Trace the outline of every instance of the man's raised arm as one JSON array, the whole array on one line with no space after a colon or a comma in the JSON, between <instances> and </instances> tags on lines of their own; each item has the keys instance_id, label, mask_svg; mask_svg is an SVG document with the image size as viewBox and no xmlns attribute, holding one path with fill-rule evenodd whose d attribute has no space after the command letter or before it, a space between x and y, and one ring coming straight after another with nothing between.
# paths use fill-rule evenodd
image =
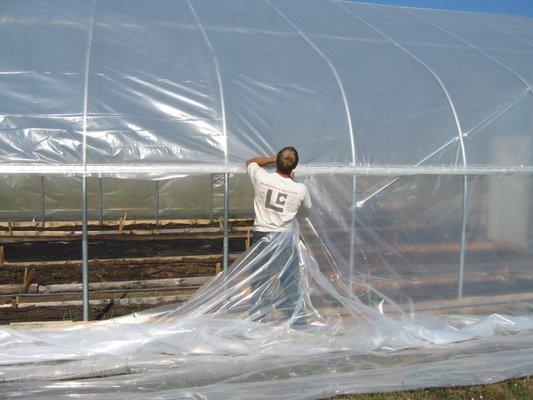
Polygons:
<instances>
[{"instance_id":1,"label":"man's raised arm","mask_svg":"<svg viewBox=\"0 0 533 400\"><path fill-rule=\"evenodd\" d=\"M276 163L276 156L272 156L268 157L255 157L250 159L246 161L246 167L247 167L252 163L256 163L261 167L271 164Z\"/></svg>"}]
</instances>

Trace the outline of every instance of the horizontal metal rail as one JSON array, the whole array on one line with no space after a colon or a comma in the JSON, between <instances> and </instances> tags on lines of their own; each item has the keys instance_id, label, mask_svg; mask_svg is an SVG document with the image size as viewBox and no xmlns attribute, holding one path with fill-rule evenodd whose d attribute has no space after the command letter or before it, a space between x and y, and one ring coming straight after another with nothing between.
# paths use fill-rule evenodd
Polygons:
<instances>
[{"instance_id":1,"label":"horizontal metal rail","mask_svg":"<svg viewBox=\"0 0 533 400\"><path fill-rule=\"evenodd\" d=\"M81 176L85 174L96 177L122 175L133 178L141 174L144 178L157 179L165 179L193 174L230 173L246 173L245 165L226 165L222 164L202 165L169 165L153 164L112 166L106 165L87 165L86 170L83 165L41 165L5 164L0 166L0 175L26 174L53 175L72 175ZM481 175L504 174L533 174L533 166L496 166L492 167L460 166L409 166L393 165L369 166L331 164L332 165L304 165L297 168L296 173L300 175L329 174L352 174L386 176L424 175Z\"/></svg>"}]
</instances>

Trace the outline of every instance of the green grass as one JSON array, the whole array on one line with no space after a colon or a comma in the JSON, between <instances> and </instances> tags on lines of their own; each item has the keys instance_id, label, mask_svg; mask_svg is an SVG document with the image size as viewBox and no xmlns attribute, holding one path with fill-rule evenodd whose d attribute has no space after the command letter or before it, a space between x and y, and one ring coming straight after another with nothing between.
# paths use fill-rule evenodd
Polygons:
<instances>
[{"instance_id":1,"label":"green grass","mask_svg":"<svg viewBox=\"0 0 533 400\"><path fill-rule=\"evenodd\" d=\"M516 400L533 400L533 377L525 377L487 385L446 388L423 389L398 392L337 396L330 399L338 400L507 400L511 399Z\"/></svg>"}]
</instances>

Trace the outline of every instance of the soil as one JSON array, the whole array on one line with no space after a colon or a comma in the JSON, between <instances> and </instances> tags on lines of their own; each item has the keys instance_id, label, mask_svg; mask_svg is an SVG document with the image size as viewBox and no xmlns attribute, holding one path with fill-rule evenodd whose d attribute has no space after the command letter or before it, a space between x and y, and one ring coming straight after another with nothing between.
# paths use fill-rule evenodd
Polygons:
<instances>
[{"instance_id":1,"label":"soil","mask_svg":"<svg viewBox=\"0 0 533 400\"><path fill-rule=\"evenodd\" d=\"M222 239L217 237L207 238L160 236L151 235L147 237L143 236L125 235L108 237L89 238L89 259L96 259L159 257L185 255L216 254L222 253ZM79 260L82 258L81 251L81 239L73 239L67 240L59 238L58 239L36 240L29 239L23 240L18 240L14 243L4 242L5 262L11 262ZM245 241L243 237L229 237L230 252L241 252L245 250Z\"/></svg>"},{"instance_id":2,"label":"soil","mask_svg":"<svg viewBox=\"0 0 533 400\"><path fill-rule=\"evenodd\" d=\"M103 234L89 237L89 282L109 282L190 277L213 276L222 263L222 238L219 232L194 233L178 232L174 234L162 234L134 235L130 234L112 235ZM31 278L31 283L41 285L78 283L82 282L81 238L57 237L17 237L0 240L4 250L6 263L0 269L0 285L23 284L25 271ZM91 319L106 319L157 306L153 304L117 304L114 299L134 299L142 297L178 295L192 295L197 288L156 288L152 290L122 290L90 292L90 300L100 299L105 300L103 305L90 305ZM82 307L77 305L51 306L0 307L0 324L17 322L68 320L82 320ZM38 294L0 295L0 304L70 301L81 301L82 292L73 293L50 295ZM231 233L229 241L229 254L240 254L246 249L246 233ZM147 224L135 228L153 228ZM180 303L171 297L170 303Z\"/></svg>"},{"instance_id":3,"label":"soil","mask_svg":"<svg viewBox=\"0 0 533 400\"><path fill-rule=\"evenodd\" d=\"M132 260L107 260L103 261L91 260L89 267L89 282L114 281L126 281L144 279L158 279L215 275L216 263L222 263L222 256L214 256L206 259L200 259L192 257L185 257L179 260L168 262L156 261L152 262L148 261L136 262ZM81 263L77 262L70 264L53 264L29 266L28 269L35 273L32 283L43 285L81 282L82 272ZM24 268L14 265L5 265L0 270L0 284L22 284L24 277Z\"/></svg>"}]
</instances>

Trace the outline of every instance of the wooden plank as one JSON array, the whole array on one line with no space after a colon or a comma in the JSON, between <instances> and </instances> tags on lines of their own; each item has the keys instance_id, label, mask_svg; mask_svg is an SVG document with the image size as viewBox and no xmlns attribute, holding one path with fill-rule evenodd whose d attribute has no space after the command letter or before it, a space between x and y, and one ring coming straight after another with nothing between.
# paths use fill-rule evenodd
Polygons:
<instances>
[{"instance_id":1,"label":"wooden plank","mask_svg":"<svg viewBox=\"0 0 533 400\"><path fill-rule=\"evenodd\" d=\"M419 255L424 254L441 254L458 253L461 245L457 244L444 243L435 243L414 245L410 244L406 244L394 245L393 248L378 245L372 246L365 250L365 255L367 256L375 254L380 254L389 253L393 250L403 255L415 254ZM476 251L514 251L517 249L510 245L504 243L484 242L480 241L478 242L470 242L467 247L467 251L471 252ZM322 244L314 243L308 246L312 251L315 250L319 254L324 251ZM337 241L335 245L344 246L343 242Z\"/></svg>"},{"instance_id":2,"label":"wooden plank","mask_svg":"<svg viewBox=\"0 0 533 400\"><path fill-rule=\"evenodd\" d=\"M412 287L422 287L430 285L457 285L457 274L437 274L435 275L429 275L422 277L403 279L371 279L355 282L352 286L355 291L363 291L367 289L367 285L379 290L384 290L392 288L397 290ZM477 272L479 273L466 273L464 278L466 283L484 284L487 283L501 282L506 279L506 275L501 273L489 275ZM527 268L521 273L513 272L511 279L514 281L533 280L533 272Z\"/></svg>"},{"instance_id":3,"label":"wooden plank","mask_svg":"<svg viewBox=\"0 0 533 400\"><path fill-rule=\"evenodd\" d=\"M155 288L174 288L199 287L207 282L212 278L209 276L203 276L199 277L190 277L178 278L156 279L146 280L124 281L107 282L89 283L89 291L102 290L111 290L120 289L129 290ZM75 283L73 284L63 284L43 285L38 287L38 293L44 294L61 293L65 293L72 292L77 293L82 291L82 283Z\"/></svg>"},{"instance_id":4,"label":"wooden plank","mask_svg":"<svg viewBox=\"0 0 533 400\"><path fill-rule=\"evenodd\" d=\"M70 320L63 321L45 321L25 322L9 323L10 328L18 330L29 329L57 329L74 326L75 325L84 324L87 322L74 322Z\"/></svg>"},{"instance_id":5,"label":"wooden plank","mask_svg":"<svg viewBox=\"0 0 533 400\"><path fill-rule=\"evenodd\" d=\"M193 295L199 288L199 286L186 286L188 287L174 288L170 287L166 288L124 289L97 290L90 292L90 300L101 300L114 301L114 299L122 298L127 299L161 296L184 295ZM23 294L19 295L19 303L31 303L58 302L76 300L82 299L81 292L70 292L68 293L51 293L29 294ZM0 296L0 304L7 304L11 301L2 301L2 296Z\"/></svg>"},{"instance_id":6,"label":"wooden plank","mask_svg":"<svg viewBox=\"0 0 533 400\"><path fill-rule=\"evenodd\" d=\"M461 309L465 309L469 312L479 307L490 306L493 310L495 306L504 304L523 303L529 303L533 301L533 293L520 293L522 294L491 296L484 296L468 297L458 300L441 300L437 301L414 303L414 310L418 312L423 312L440 313L451 310L460 314ZM114 303L118 305L159 305L165 303L172 303L185 301L192 295L172 295L170 296L159 296L136 298L113 299ZM54 307L70 307L74 306L79 307L84 303L80 300L73 301L62 301L29 303L18 303L18 308L21 309L33 307L37 308ZM325 314L337 314L341 316L348 315L348 309L341 307L326 307L324 308L318 308L318 312ZM387 305L383 306L383 312L388 315L394 316L398 314L398 310ZM90 306L99 306L109 304L109 300L90 300ZM9 303L4 305L0 305L0 309L7 309L12 307Z\"/></svg>"},{"instance_id":7,"label":"wooden plank","mask_svg":"<svg viewBox=\"0 0 533 400\"><path fill-rule=\"evenodd\" d=\"M121 231L120 229L108 230L89 230L87 235L92 236L123 235L132 235L141 236L190 234L213 233L222 234L223 229L219 227L207 227L199 228L193 227L165 229L138 229L128 230L123 227ZM70 231L42 231L13 231L11 235L5 231L0 231L0 237L27 238L79 238L82 234L82 230ZM249 227L232 227L232 236L235 236L235 232L242 233L242 237L249 229Z\"/></svg>"},{"instance_id":8,"label":"wooden plank","mask_svg":"<svg viewBox=\"0 0 533 400\"><path fill-rule=\"evenodd\" d=\"M123 217L119 219L119 223L118 224L119 228L118 229L120 233L123 233L124 225L126 221L127 217L127 212L125 212Z\"/></svg>"},{"instance_id":9,"label":"wooden plank","mask_svg":"<svg viewBox=\"0 0 533 400\"><path fill-rule=\"evenodd\" d=\"M113 299L114 304L123 305L158 305L163 303L180 302L186 301L192 295L183 295L177 294L170 296L163 296L147 297L131 298ZM16 307L20 309L34 307L56 307L83 306L83 300L73 300L71 301L38 302L18 303ZM105 300L89 300L89 305L94 306L109 305L109 300ZM0 309L4 309L13 307L13 304L1 304Z\"/></svg>"},{"instance_id":10,"label":"wooden plank","mask_svg":"<svg viewBox=\"0 0 533 400\"><path fill-rule=\"evenodd\" d=\"M493 313L497 306L509 304L528 303L533 302L533 292L524 293L500 295L477 296L465 297L461 299L423 301L412 303L412 310L415 312L420 312L434 315L446 313L459 314L474 314L482 309L484 313L489 312ZM324 308L316 307L320 313L337 313L342 317L346 316L350 319L348 309L336 307L328 307ZM400 314L397 307L394 307L389 304L384 304L381 312L387 315L394 317ZM408 313L411 311L404 307L403 312ZM375 305L370 308L378 309L378 305Z\"/></svg>"},{"instance_id":11,"label":"wooden plank","mask_svg":"<svg viewBox=\"0 0 533 400\"><path fill-rule=\"evenodd\" d=\"M491 295L487 296L479 296L465 297L461 299L447 300L426 301L417 303L414 304L414 310L419 312L422 311L430 311L446 309L446 310L463 308L468 307L472 307L489 306L510 303L533 302L533 292L521 293L509 295L499 295L495 296Z\"/></svg>"},{"instance_id":12,"label":"wooden plank","mask_svg":"<svg viewBox=\"0 0 533 400\"><path fill-rule=\"evenodd\" d=\"M196 219L160 219L157 225L161 226L168 225L206 225L211 226L212 222L210 218L198 218ZM11 226L13 229L18 228L34 228L37 226L35 221L17 221L15 222L11 221L4 222L0 221L0 228L8 228ZM70 227L81 227L82 223L81 221L47 221L47 229ZM124 226L139 225L155 225L155 219L130 219L124 222ZM116 227L118 224L116 220L109 220L101 222L98 220L89 220L87 225L96 226ZM245 222L252 223L254 218L246 218L230 218L229 221L233 223L243 223Z\"/></svg>"},{"instance_id":13,"label":"wooden plank","mask_svg":"<svg viewBox=\"0 0 533 400\"><path fill-rule=\"evenodd\" d=\"M251 234L252 228L248 228L246 232L246 250L250 250L249 249L251 245Z\"/></svg>"},{"instance_id":14,"label":"wooden plank","mask_svg":"<svg viewBox=\"0 0 533 400\"><path fill-rule=\"evenodd\" d=\"M36 269L28 269L28 267L24 267L23 284L23 293L28 293L28 291L31 285L32 281L35 277L37 275L37 271L34 270Z\"/></svg>"},{"instance_id":15,"label":"wooden plank","mask_svg":"<svg viewBox=\"0 0 533 400\"><path fill-rule=\"evenodd\" d=\"M39 285L37 284L32 284L28 286L28 290L26 292L25 290L25 286L22 284L3 284L5 285L0 285L0 295L20 294L23 293L38 293L38 289Z\"/></svg>"}]
</instances>

